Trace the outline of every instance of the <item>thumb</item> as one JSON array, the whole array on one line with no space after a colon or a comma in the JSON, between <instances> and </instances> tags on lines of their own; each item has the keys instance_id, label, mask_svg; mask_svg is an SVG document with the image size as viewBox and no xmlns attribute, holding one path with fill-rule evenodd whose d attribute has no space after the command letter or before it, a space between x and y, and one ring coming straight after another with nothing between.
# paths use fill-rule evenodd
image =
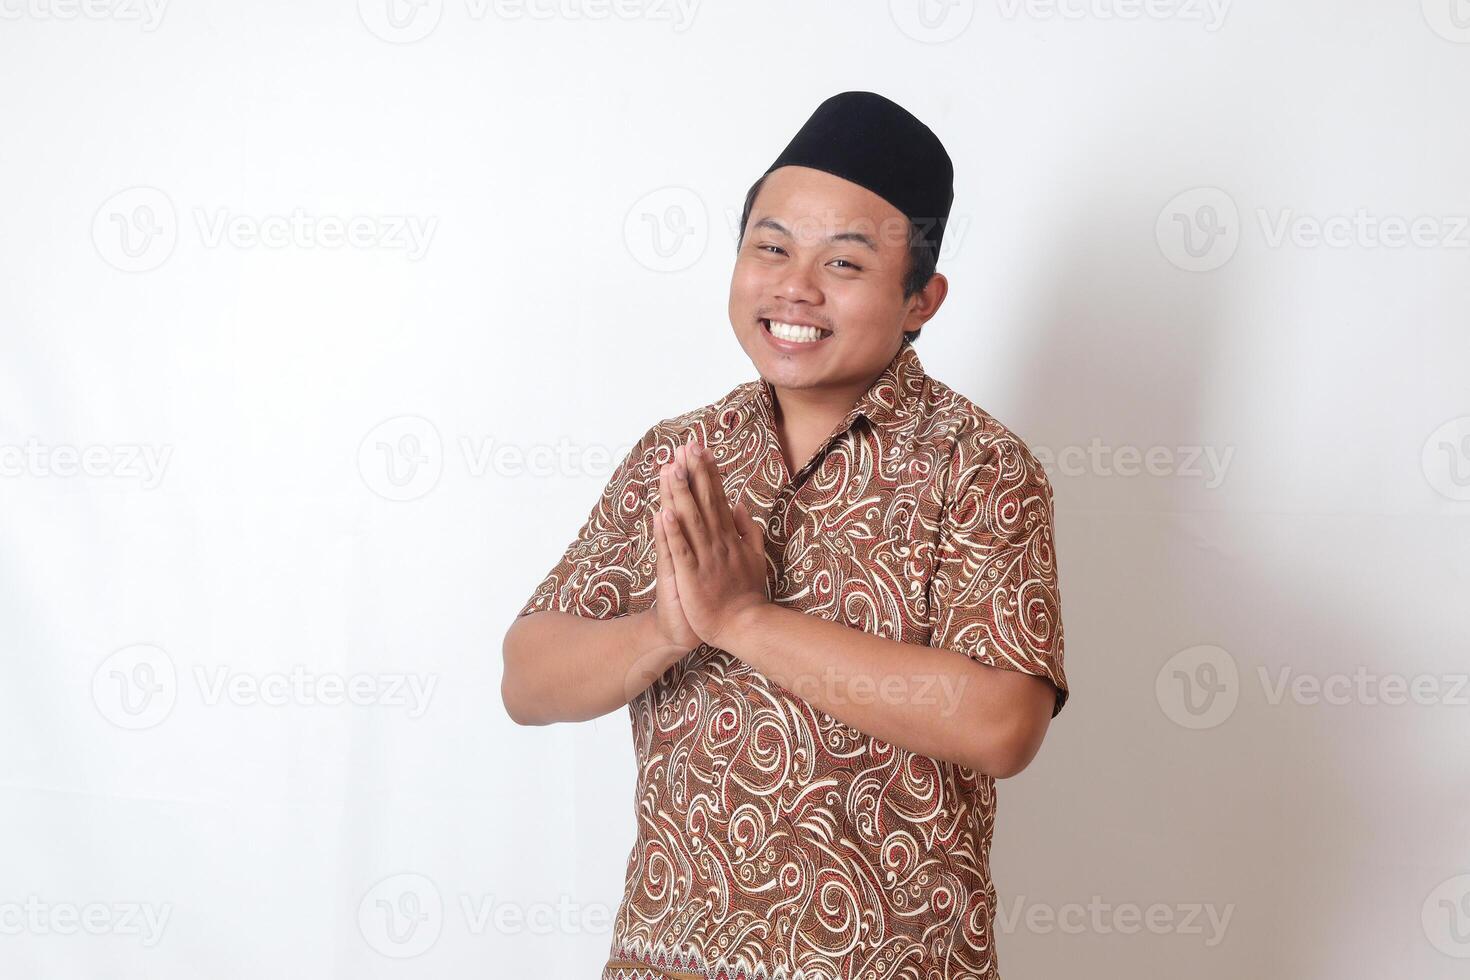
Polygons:
<instances>
[{"instance_id":1,"label":"thumb","mask_svg":"<svg viewBox=\"0 0 1470 980\"><path fill-rule=\"evenodd\" d=\"M744 542L763 551L764 547L762 529L752 517L744 501L740 499L733 509L733 514L737 531Z\"/></svg>"}]
</instances>

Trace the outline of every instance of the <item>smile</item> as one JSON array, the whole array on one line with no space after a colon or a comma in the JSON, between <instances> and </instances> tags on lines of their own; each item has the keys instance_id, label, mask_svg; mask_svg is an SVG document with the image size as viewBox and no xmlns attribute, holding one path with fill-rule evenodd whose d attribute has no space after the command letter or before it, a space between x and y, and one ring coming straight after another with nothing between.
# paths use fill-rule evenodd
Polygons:
<instances>
[{"instance_id":1,"label":"smile","mask_svg":"<svg viewBox=\"0 0 1470 980\"><path fill-rule=\"evenodd\" d=\"M832 335L832 331L809 325L790 324L785 322L761 319L762 326L767 335L786 344L801 345L817 343Z\"/></svg>"}]
</instances>

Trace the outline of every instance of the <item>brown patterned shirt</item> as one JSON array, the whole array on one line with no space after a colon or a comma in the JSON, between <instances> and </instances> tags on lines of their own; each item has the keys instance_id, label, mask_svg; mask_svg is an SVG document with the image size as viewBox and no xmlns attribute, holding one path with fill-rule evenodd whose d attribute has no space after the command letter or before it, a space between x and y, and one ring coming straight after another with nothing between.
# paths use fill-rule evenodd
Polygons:
<instances>
[{"instance_id":1,"label":"brown patterned shirt","mask_svg":"<svg viewBox=\"0 0 1470 980\"><path fill-rule=\"evenodd\" d=\"M603 980L640 980L667 975L730 980L996 980L995 894L988 868L996 796L994 779L964 766L917 755L844 724L721 649L700 644L629 704L637 763L636 833ZM741 384L714 403L653 425L619 465L577 536L520 613L554 610L605 619L648 610L655 596L655 542L651 520L658 494L658 468L691 433L713 453L731 504L742 497L765 533L770 593L779 604L894 640L949 649L985 664L1045 676L1057 687L1054 716L1067 700L1050 484L1027 445L994 418L925 372L913 347L907 343L793 478L776 439L772 388L764 378Z\"/></svg>"}]
</instances>

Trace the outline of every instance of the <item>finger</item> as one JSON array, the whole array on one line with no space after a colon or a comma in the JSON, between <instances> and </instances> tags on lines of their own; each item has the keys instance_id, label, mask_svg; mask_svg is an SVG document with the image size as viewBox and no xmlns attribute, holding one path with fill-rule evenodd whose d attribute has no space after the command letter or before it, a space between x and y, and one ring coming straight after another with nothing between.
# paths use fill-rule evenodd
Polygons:
<instances>
[{"instance_id":1,"label":"finger","mask_svg":"<svg viewBox=\"0 0 1470 980\"><path fill-rule=\"evenodd\" d=\"M694 572L694 554L682 528L680 518L672 511L665 511L662 516L669 545L669 549L675 568L676 577L681 571Z\"/></svg>"},{"instance_id":2,"label":"finger","mask_svg":"<svg viewBox=\"0 0 1470 980\"><path fill-rule=\"evenodd\" d=\"M653 516L656 556L656 580L668 590L668 595L671 601L678 598L675 572L666 531L666 526L663 518L664 510L660 508Z\"/></svg>"},{"instance_id":3,"label":"finger","mask_svg":"<svg viewBox=\"0 0 1470 980\"><path fill-rule=\"evenodd\" d=\"M744 541L754 536L758 537L761 530L752 517L744 500L738 500L732 511L732 516L736 531Z\"/></svg>"},{"instance_id":4,"label":"finger","mask_svg":"<svg viewBox=\"0 0 1470 980\"><path fill-rule=\"evenodd\" d=\"M682 533L686 544L688 543L687 526L678 524L680 508L680 495L677 487L680 482L677 471L681 463L681 452L676 448L672 458L661 470L662 501L660 517L665 534L665 538L670 547L670 556L673 556L673 537L672 530L677 529ZM670 522L666 515L674 517L674 521Z\"/></svg>"},{"instance_id":5,"label":"finger","mask_svg":"<svg viewBox=\"0 0 1470 980\"><path fill-rule=\"evenodd\" d=\"M739 533L741 544L747 548L751 555L758 558L764 563L766 558L764 532L760 525L755 521L744 500L738 500L732 513Z\"/></svg>"},{"instance_id":6,"label":"finger","mask_svg":"<svg viewBox=\"0 0 1470 980\"><path fill-rule=\"evenodd\" d=\"M669 479L671 508L678 520L678 528L689 546L697 551L702 547L707 538L707 531L697 503L692 494L689 483L689 470L685 460L686 454L682 445L676 453Z\"/></svg>"},{"instance_id":7,"label":"finger","mask_svg":"<svg viewBox=\"0 0 1470 980\"><path fill-rule=\"evenodd\" d=\"M689 450L694 464L691 474L694 478L693 492L701 507L702 513L710 527L720 529L726 534L735 533L735 525L724 490L717 466L707 448L695 442Z\"/></svg>"}]
</instances>

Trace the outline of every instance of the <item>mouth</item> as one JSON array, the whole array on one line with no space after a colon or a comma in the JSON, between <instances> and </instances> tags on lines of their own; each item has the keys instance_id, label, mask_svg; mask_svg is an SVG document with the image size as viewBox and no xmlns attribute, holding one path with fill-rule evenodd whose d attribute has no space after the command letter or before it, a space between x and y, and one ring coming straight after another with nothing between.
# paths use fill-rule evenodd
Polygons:
<instances>
[{"instance_id":1,"label":"mouth","mask_svg":"<svg viewBox=\"0 0 1470 980\"><path fill-rule=\"evenodd\" d=\"M832 331L809 324L794 324L762 317L760 323L764 334L784 349L805 347L818 344L832 335Z\"/></svg>"}]
</instances>

